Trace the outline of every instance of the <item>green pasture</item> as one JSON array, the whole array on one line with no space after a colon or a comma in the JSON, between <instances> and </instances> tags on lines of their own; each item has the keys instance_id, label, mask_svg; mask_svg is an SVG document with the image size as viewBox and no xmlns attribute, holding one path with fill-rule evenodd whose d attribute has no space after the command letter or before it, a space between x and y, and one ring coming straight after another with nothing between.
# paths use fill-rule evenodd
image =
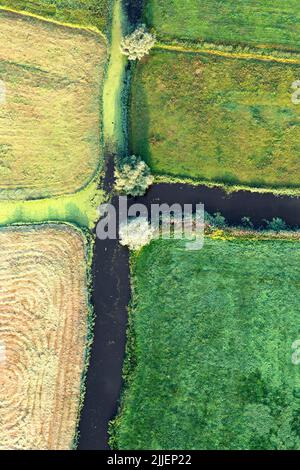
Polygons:
<instances>
[{"instance_id":1,"label":"green pasture","mask_svg":"<svg viewBox=\"0 0 300 470\"><path fill-rule=\"evenodd\" d=\"M299 188L300 160L300 106L292 103L292 83L300 77L300 64L251 59L242 59L202 53L185 53L161 50L154 50L149 57L137 64L133 74L130 104L130 142L131 152L142 156L157 175L195 179L200 181L256 188L288 189Z\"/></svg>"},{"instance_id":2,"label":"green pasture","mask_svg":"<svg viewBox=\"0 0 300 470\"><path fill-rule=\"evenodd\" d=\"M111 444L120 449L300 449L300 366L292 363L292 345L300 336L299 306L300 298L300 245L298 241L280 240L213 239L207 238L203 249L195 252L185 251L183 241L155 241L132 258L133 296L125 373L126 385L121 412L113 426Z\"/></svg>"},{"instance_id":3,"label":"green pasture","mask_svg":"<svg viewBox=\"0 0 300 470\"><path fill-rule=\"evenodd\" d=\"M222 44L239 44L261 46L265 46L290 50L299 50L300 44L300 19L299 2L295 0L286 1L282 0L181 0L145 0L144 20L147 24L156 30L159 38L163 40L181 39L193 42L204 41Z\"/></svg>"}]
</instances>

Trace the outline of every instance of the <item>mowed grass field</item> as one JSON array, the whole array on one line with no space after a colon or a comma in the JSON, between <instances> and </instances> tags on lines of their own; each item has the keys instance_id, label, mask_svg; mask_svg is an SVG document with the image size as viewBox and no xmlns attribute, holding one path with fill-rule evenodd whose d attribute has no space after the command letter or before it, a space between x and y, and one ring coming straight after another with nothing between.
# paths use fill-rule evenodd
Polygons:
<instances>
[{"instance_id":1,"label":"mowed grass field","mask_svg":"<svg viewBox=\"0 0 300 470\"><path fill-rule=\"evenodd\" d=\"M204 248L197 252L185 251L183 241L155 241L132 259L134 285L126 373L130 370L121 413L114 425L112 444L120 449L300 449L300 367L293 364L291 360L293 342L300 338L299 308L300 296L300 245L298 241L260 240L249 241L235 238L231 240L206 239Z\"/></svg>"},{"instance_id":2,"label":"mowed grass field","mask_svg":"<svg viewBox=\"0 0 300 470\"><path fill-rule=\"evenodd\" d=\"M80 232L66 225L43 225L6 228L0 229L0 421L0 449L70 449L75 435L79 409L82 373L84 368L88 318L86 267L86 248L84 239Z\"/></svg>"},{"instance_id":3,"label":"mowed grass field","mask_svg":"<svg viewBox=\"0 0 300 470\"><path fill-rule=\"evenodd\" d=\"M59 26L53 24L16 14L0 11L0 39L2 44L0 56L0 76L6 90L5 100L0 106L0 198L31 199L55 196L73 193L86 186L97 172L101 158L101 108L103 75L106 58L106 48L101 38L96 34Z\"/></svg>"},{"instance_id":4,"label":"mowed grass field","mask_svg":"<svg viewBox=\"0 0 300 470\"><path fill-rule=\"evenodd\" d=\"M294 50L299 50L300 21L299 4L297 0L291 0L287 2L283 0L225 0L221 1L215 0L147 0L145 4L144 18L147 24L155 29L160 39L184 39L192 41L210 41L221 44L238 44L264 46Z\"/></svg>"},{"instance_id":5,"label":"mowed grass field","mask_svg":"<svg viewBox=\"0 0 300 470\"><path fill-rule=\"evenodd\" d=\"M300 162L300 106L292 103L292 84L300 75L300 64L290 64L271 61L248 60L196 53L183 53L160 50L154 50L149 57L138 64L133 75L130 108L130 144L132 153L141 155L150 165L154 173L158 174L193 178L204 181L267 188L290 188L299 187Z\"/></svg>"},{"instance_id":6,"label":"mowed grass field","mask_svg":"<svg viewBox=\"0 0 300 470\"><path fill-rule=\"evenodd\" d=\"M7 7L19 11L23 11L42 16L49 19L61 22L77 24L87 27L93 26L104 32L106 31L108 24L112 5L114 0L29 0L0 0L0 6Z\"/></svg>"}]
</instances>

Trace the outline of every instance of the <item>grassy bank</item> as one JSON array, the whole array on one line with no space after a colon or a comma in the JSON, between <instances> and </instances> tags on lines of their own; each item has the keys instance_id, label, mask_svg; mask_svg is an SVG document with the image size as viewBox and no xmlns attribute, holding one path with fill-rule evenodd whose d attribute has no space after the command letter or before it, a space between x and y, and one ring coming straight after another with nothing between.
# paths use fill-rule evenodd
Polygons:
<instances>
[{"instance_id":1,"label":"grassy bank","mask_svg":"<svg viewBox=\"0 0 300 470\"><path fill-rule=\"evenodd\" d=\"M123 89L125 77L125 68L127 61L126 57L121 54L120 47L121 40L126 21L123 12L121 0L116 0L113 10L110 51L110 57L105 80L103 96L103 119L105 146L107 152L123 152L127 145L125 141L125 131L123 127L123 110L122 103Z\"/></svg>"},{"instance_id":2,"label":"grassy bank","mask_svg":"<svg viewBox=\"0 0 300 470\"><path fill-rule=\"evenodd\" d=\"M2 196L9 198L1 200L0 225L24 223L38 223L46 221L65 221L84 227L92 228L98 217L96 208L104 198L103 191L98 189L102 159L101 129L102 125L102 84L105 65L104 42L100 36L76 29L64 28L44 21L40 21L29 15L18 15L2 10L0 13L6 27L11 29L10 37L24 24L30 31L26 38L26 46L18 48L15 41L7 43L3 51L5 59L2 63L2 78L7 75L6 86L7 91L6 104L1 107L4 121L10 120L9 126L5 126L3 137L7 134L7 139L1 144L1 154L0 171L2 175L2 186L8 181L6 189L2 187ZM39 32L49 37L49 47L45 52L37 46L32 48L29 41ZM94 57L87 67L78 67L81 51L89 45L89 41L95 43L91 50L81 56L83 65L91 53ZM52 193L68 192L73 185L75 190L71 195L50 197ZM65 46L57 58L57 48L63 41ZM21 45L26 28L16 38ZM40 124L39 133L35 131L37 116ZM91 181L86 185L87 170ZM76 111L69 112L76 101ZM10 144L8 140L16 133L16 137ZM66 171L71 162L73 171ZM55 41L50 35L57 31ZM16 188L9 173L13 173ZM27 184L19 184L22 177ZM22 59L16 55L22 50ZM83 180L84 189L77 191L81 186ZM71 135L76 126L76 136ZM23 158L27 151L29 158ZM80 39L80 47L75 43ZM63 91L63 101L59 97ZM84 93L89 93L86 100ZM73 64L74 59L78 65Z\"/></svg>"},{"instance_id":3,"label":"grassy bank","mask_svg":"<svg viewBox=\"0 0 300 470\"><path fill-rule=\"evenodd\" d=\"M239 44L254 45L292 50L299 50L300 17L297 0L286 1L282 0L258 0L254 2L250 0L226 0L221 2L217 0L207 0L199 2L199 0L147 0L145 4L144 19L148 25L156 30L159 38L164 40L183 39L197 42L202 41L214 42L224 44Z\"/></svg>"},{"instance_id":4,"label":"grassy bank","mask_svg":"<svg viewBox=\"0 0 300 470\"><path fill-rule=\"evenodd\" d=\"M272 61L247 60L211 54L184 53L154 50L149 57L137 65L133 78L130 108L131 122L130 143L132 153L140 154L149 164L155 174L167 177L188 178L209 183L219 183L227 186L260 188L295 192L299 187L299 166L300 108L291 102L291 84L299 77L300 64L289 64Z\"/></svg>"},{"instance_id":5,"label":"grassy bank","mask_svg":"<svg viewBox=\"0 0 300 470\"><path fill-rule=\"evenodd\" d=\"M11 224L30 223L40 223L46 221L50 222L61 221L69 222L81 227L93 228L95 223L99 217L97 210L98 205L105 199L103 191L98 189L98 181L95 180L83 190L73 195L55 198L29 201L2 201L0 207L0 226Z\"/></svg>"},{"instance_id":6,"label":"grassy bank","mask_svg":"<svg viewBox=\"0 0 300 470\"><path fill-rule=\"evenodd\" d=\"M257 235L253 241L247 237L207 238L203 249L197 252L185 252L181 241L156 241L131 258L134 291L125 371L127 386L120 415L114 423L111 444L118 449L300 449L299 415L300 407L300 368L291 363L292 343L299 338L298 306L300 273L299 269L300 251L299 241L279 239L260 239Z\"/></svg>"}]
</instances>

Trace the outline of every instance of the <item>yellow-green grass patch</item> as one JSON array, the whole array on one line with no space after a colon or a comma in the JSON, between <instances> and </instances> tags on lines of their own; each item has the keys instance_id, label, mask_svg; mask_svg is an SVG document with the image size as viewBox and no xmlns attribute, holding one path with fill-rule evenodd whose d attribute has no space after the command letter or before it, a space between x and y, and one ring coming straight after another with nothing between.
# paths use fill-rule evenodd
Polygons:
<instances>
[{"instance_id":1,"label":"yellow-green grass patch","mask_svg":"<svg viewBox=\"0 0 300 470\"><path fill-rule=\"evenodd\" d=\"M99 168L101 157L101 110L103 73L106 56L106 50L102 38L96 34L60 26L29 17L0 11L0 38L2 45L0 57L0 78L5 83L6 92L5 103L0 106L0 199L35 199L74 193L87 185L92 179Z\"/></svg>"},{"instance_id":2,"label":"yellow-green grass patch","mask_svg":"<svg viewBox=\"0 0 300 470\"><path fill-rule=\"evenodd\" d=\"M98 189L98 183L95 179L92 183L82 190L74 194L55 198L24 201L11 200L7 201L1 201L0 220L0 226L4 226L10 224L22 224L47 222L68 222L84 228L88 228L92 229L99 217L97 208L104 199L104 191Z\"/></svg>"}]
</instances>

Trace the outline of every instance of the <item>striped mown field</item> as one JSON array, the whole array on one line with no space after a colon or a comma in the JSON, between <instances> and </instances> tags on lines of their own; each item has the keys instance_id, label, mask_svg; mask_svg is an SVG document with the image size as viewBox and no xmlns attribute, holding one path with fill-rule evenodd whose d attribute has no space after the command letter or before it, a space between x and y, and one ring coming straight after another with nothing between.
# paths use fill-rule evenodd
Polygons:
<instances>
[{"instance_id":1,"label":"striped mown field","mask_svg":"<svg viewBox=\"0 0 300 470\"><path fill-rule=\"evenodd\" d=\"M86 256L85 242L80 232L66 225L43 225L39 226L27 226L1 229L0 234L0 449L71 449L75 435L80 401L82 372L84 368L88 317L88 310L85 260Z\"/></svg>"}]
</instances>

